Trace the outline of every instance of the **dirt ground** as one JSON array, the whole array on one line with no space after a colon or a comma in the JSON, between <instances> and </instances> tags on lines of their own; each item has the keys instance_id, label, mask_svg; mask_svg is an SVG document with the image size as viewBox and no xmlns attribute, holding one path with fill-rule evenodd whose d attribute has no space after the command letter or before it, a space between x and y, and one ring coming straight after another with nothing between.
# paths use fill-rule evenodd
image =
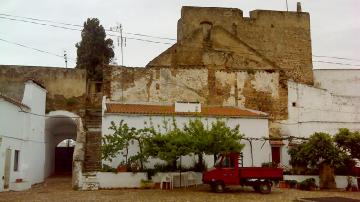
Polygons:
<instances>
[{"instance_id":1,"label":"dirt ground","mask_svg":"<svg viewBox=\"0 0 360 202\"><path fill-rule=\"evenodd\" d=\"M152 202L152 201L161 202L213 202L218 201L231 202L240 201L244 202L249 201L269 202L292 201L302 197L325 197L333 196L360 199L360 192L328 191L303 191L291 189L274 189L272 193L268 195L263 195L255 192L251 189L241 188L228 190L226 193L218 194L210 192L208 186L202 186L195 188L168 190L162 190L154 189L150 190L132 189L103 190L95 191L73 191L71 188L71 178L67 177L50 177L45 183L34 186L31 190L20 192L6 192L0 193L0 201L103 201L101 202L109 201Z\"/></svg>"}]
</instances>

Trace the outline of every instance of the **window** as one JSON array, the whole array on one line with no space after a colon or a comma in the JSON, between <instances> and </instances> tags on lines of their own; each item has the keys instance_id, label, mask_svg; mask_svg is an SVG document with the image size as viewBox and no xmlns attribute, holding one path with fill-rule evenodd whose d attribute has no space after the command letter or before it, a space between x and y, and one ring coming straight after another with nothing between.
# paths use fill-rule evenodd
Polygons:
<instances>
[{"instance_id":1,"label":"window","mask_svg":"<svg viewBox=\"0 0 360 202\"><path fill-rule=\"evenodd\" d=\"M19 167L19 155L20 151L19 150L15 150L14 161L14 171L18 171Z\"/></svg>"}]
</instances>

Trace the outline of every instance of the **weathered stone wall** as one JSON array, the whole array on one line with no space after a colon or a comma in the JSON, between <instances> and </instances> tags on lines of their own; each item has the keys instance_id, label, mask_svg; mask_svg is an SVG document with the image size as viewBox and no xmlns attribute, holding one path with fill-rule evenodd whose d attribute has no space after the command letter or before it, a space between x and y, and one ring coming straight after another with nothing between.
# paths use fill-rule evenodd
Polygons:
<instances>
[{"instance_id":1,"label":"weathered stone wall","mask_svg":"<svg viewBox=\"0 0 360 202\"><path fill-rule=\"evenodd\" d=\"M166 51L149 63L146 67L167 67L172 68L203 67L219 69L279 69L286 70L284 76L297 82L313 85L311 40L310 29L310 17L308 13L302 12L269 11L261 10L250 11L250 18L243 17L242 10L230 8L216 8L182 7L181 18L178 23L178 42Z\"/></svg>"},{"instance_id":2,"label":"weathered stone wall","mask_svg":"<svg viewBox=\"0 0 360 202\"><path fill-rule=\"evenodd\" d=\"M155 103L172 104L176 101L198 101L206 105L213 105L236 106L243 107L268 112L271 119L285 119L287 116L287 87L281 84L281 73L277 71L258 70L254 71L240 70L216 70L204 68L182 69L160 68L145 69L143 68L130 68L112 67L112 73L109 85L110 99L114 101L118 101L126 103Z\"/></svg>"},{"instance_id":3,"label":"weathered stone wall","mask_svg":"<svg viewBox=\"0 0 360 202\"><path fill-rule=\"evenodd\" d=\"M0 65L0 92L20 100L22 99L24 88L24 82L30 78L41 83L46 88L47 92L46 111L64 110L71 111L77 114L83 114L83 110L85 105L86 89L86 72L83 70L47 67L19 66Z\"/></svg>"}]
</instances>

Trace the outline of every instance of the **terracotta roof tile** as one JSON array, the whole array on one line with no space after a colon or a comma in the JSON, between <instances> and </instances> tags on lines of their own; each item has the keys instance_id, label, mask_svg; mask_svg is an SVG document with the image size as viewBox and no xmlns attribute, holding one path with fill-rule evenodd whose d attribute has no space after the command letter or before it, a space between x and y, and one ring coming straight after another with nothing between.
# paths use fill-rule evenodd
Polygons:
<instances>
[{"instance_id":1,"label":"terracotta roof tile","mask_svg":"<svg viewBox=\"0 0 360 202\"><path fill-rule=\"evenodd\" d=\"M203 116L212 116L235 117L268 117L266 115L248 110L235 107L213 106L201 106L201 112L175 112L175 106L157 105L132 104L108 103L106 105L107 108L106 113L115 113L136 114L159 115L181 115L192 116L196 115Z\"/></svg>"},{"instance_id":2,"label":"terracotta roof tile","mask_svg":"<svg viewBox=\"0 0 360 202\"><path fill-rule=\"evenodd\" d=\"M31 108L26 105L15 99L5 95L1 93L0 94L0 98L2 98L6 101L11 103L19 107L24 107L28 109L29 109Z\"/></svg>"}]
</instances>

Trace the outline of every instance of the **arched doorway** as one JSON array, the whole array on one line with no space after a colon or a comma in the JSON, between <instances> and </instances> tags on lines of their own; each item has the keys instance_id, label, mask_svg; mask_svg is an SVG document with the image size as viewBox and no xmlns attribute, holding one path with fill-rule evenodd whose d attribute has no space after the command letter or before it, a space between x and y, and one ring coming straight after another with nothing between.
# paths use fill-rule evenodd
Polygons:
<instances>
[{"instance_id":1,"label":"arched doorway","mask_svg":"<svg viewBox=\"0 0 360 202\"><path fill-rule=\"evenodd\" d=\"M45 143L46 141L46 147L45 156L46 160L45 165L46 169L46 176L49 176L53 174L71 174L72 168L72 162L74 147L76 143L77 133L77 125L76 119L80 119L78 115L72 113L67 111L54 111L47 114L47 118L45 122L46 134Z\"/></svg>"}]
</instances>

